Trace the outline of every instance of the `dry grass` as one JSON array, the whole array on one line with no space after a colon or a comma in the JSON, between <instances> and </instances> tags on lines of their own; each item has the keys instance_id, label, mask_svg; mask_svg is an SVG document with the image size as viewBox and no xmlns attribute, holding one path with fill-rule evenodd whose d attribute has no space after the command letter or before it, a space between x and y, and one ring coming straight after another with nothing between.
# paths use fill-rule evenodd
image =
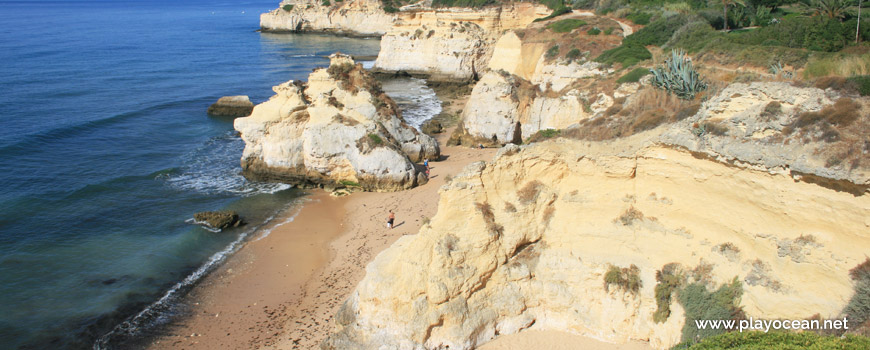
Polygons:
<instances>
[{"instance_id":1,"label":"dry grass","mask_svg":"<svg viewBox=\"0 0 870 350\"><path fill-rule=\"evenodd\" d=\"M615 218L614 222L620 222L622 225L627 226L631 225L635 222L644 219L644 214L632 206L631 206L616 219Z\"/></svg>"},{"instance_id":2,"label":"dry grass","mask_svg":"<svg viewBox=\"0 0 870 350\"><path fill-rule=\"evenodd\" d=\"M611 285L615 285L622 290L637 294L642 285L642 282L639 275L640 271L636 265L632 264L629 268L620 268L616 266L610 266L604 276L604 289L609 291Z\"/></svg>"},{"instance_id":3,"label":"dry grass","mask_svg":"<svg viewBox=\"0 0 870 350\"><path fill-rule=\"evenodd\" d=\"M811 78L829 76L840 76L847 77L870 74L870 53L866 53L861 55L848 55L820 56L809 61L806 66L803 73L805 78Z\"/></svg>"},{"instance_id":4,"label":"dry grass","mask_svg":"<svg viewBox=\"0 0 870 350\"><path fill-rule=\"evenodd\" d=\"M517 210L515 206L511 203L509 202L505 202L504 205L504 209L506 212L515 213Z\"/></svg>"},{"instance_id":5,"label":"dry grass","mask_svg":"<svg viewBox=\"0 0 870 350\"><path fill-rule=\"evenodd\" d=\"M629 136L633 134L652 129L664 124L671 123L688 118L696 113L700 107L700 100L684 101L664 91L650 87L646 87L638 91L630 100L615 100L614 104L601 117L583 121L576 127L563 130L561 136L573 139L593 140L597 141Z\"/></svg>"},{"instance_id":6,"label":"dry grass","mask_svg":"<svg viewBox=\"0 0 870 350\"><path fill-rule=\"evenodd\" d=\"M490 204L486 202L481 203L475 203L476 208L482 215L490 234L496 235L500 235L503 233L504 227L500 225L495 222L495 217Z\"/></svg>"},{"instance_id":7,"label":"dry grass","mask_svg":"<svg viewBox=\"0 0 870 350\"><path fill-rule=\"evenodd\" d=\"M536 180L534 180L527 183L522 188L517 191L517 195L521 204L527 205L535 201L537 198L544 184Z\"/></svg>"}]
</instances>

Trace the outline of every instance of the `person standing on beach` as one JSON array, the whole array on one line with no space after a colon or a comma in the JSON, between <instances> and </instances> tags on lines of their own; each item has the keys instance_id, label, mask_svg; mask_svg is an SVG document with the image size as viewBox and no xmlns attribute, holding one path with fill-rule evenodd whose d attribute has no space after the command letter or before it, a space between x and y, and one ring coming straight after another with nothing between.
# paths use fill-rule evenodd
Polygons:
<instances>
[{"instance_id":1,"label":"person standing on beach","mask_svg":"<svg viewBox=\"0 0 870 350\"><path fill-rule=\"evenodd\" d=\"M389 215L387 220L387 224L388 228L392 229L394 224L395 216L391 209L389 212Z\"/></svg>"}]
</instances>

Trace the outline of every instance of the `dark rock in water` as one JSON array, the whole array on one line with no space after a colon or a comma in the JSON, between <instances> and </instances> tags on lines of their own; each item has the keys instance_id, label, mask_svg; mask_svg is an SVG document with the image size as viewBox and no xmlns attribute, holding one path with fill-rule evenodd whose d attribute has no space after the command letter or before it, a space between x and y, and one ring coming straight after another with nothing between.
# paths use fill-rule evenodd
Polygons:
<instances>
[{"instance_id":1,"label":"dark rock in water","mask_svg":"<svg viewBox=\"0 0 870 350\"><path fill-rule=\"evenodd\" d=\"M430 119L425 122L421 125L421 131L426 134L437 134L443 132L443 126L439 121L434 119Z\"/></svg>"},{"instance_id":2,"label":"dark rock in water","mask_svg":"<svg viewBox=\"0 0 870 350\"><path fill-rule=\"evenodd\" d=\"M209 211L207 212L202 212L194 214L194 219L196 223L203 224L214 229L223 229L231 227L237 227L244 224L237 213L233 211Z\"/></svg>"},{"instance_id":3,"label":"dark rock in water","mask_svg":"<svg viewBox=\"0 0 870 350\"><path fill-rule=\"evenodd\" d=\"M250 115L253 109L254 105L250 100L248 96L240 95L242 96L228 96L222 97L215 103L208 107L207 114L215 116L244 117Z\"/></svg>"}]
</instances>

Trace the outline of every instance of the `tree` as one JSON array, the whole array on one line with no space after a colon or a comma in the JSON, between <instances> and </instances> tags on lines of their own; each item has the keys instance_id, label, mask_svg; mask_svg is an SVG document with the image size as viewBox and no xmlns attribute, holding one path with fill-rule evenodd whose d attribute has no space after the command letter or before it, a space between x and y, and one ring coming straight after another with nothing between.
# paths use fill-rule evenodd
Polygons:
<instances>
[{"instance_id":1,"label":"tree","mask_svg":"<svg viewBox=\"0 0 870 350\"><path fill-rule=\"evenodd\" d=\"M728 6L731 5L738 5L738 4L745 7L745 3L744 0L722 0L723 6L724 29L728 30Z\"/></svg>"},{"instance_id":2,"label":"tree","mask_svg":"<svg viewBox=\"0 0 870 350\"><path fill-rule=\"evenodd\" d=\"M814 14L824 16L832 19L836 19L840 20L847 15L848 8L853 5L853 1L849 0L802 0L802 4L812 10Z\"/></svg>"}]
</instances>

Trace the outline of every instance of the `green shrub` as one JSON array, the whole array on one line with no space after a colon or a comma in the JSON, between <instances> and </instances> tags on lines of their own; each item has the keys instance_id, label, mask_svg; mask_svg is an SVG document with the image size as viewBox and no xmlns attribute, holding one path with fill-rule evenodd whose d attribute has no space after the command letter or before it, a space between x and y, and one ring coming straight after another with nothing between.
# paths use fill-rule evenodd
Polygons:
<instances>
[{"instance_id":1,"label":"green shrub","mask_svg":"<svg viewBox=\"0 0 870 350\"><path fill-rule=\"evenodd\" d=\"M368 134L368 136L375 145L379 145L383 144L383 140L382 139L379 135L375 134Z\"/></svg>"},{"instance_id":2,"label":"green shrub","mask_svg":"<svg viewBox=\"0 0 870 350\"><path fill-rule=\"evenodd\" d=\"M652 16L651 14L644 12L634 12L624 17L627 19L638 25L646 25L650 23L650 20Z\"/></svg>"},{"instance_id":3,"label":"green shrub","mask_svg":"<svg viewBox=\"0 0 870 350\"><path fill-rule=\"evenodd\" d=\"M728 35L729 40L743 44L773 46L783 46L793 48L802 48L817 51L835 52L843 49L849 42L854 41L856 21L847 26L838 20L825 18L823 16L809 17L795 16L797 17L786 17L778 23L753 30L732 33Z\"/></svg>"},{"instance_id":4,"label":"green shrub","mask_svg":"<svg viewBox=\"0 0 870 350\"><path fill-rule=\"evenodd\" d=\"M638 82L642 77L651 73L649 69L643 67L639 67L627 73L615 81L620 84L623 83L629 83Z\"/></svg>"},{"instance_id":5,"label":"green shrub","mask_svg":"<svg viewBox=\"0 0 870 350\"><path fill-rule=\"evenodd\" d=\"M742 312L738 305L743 292L741 282L735 277L730 284L725 284L713 292L708 291L704 284L696 282L688 285L678 293L678 299L685 311L686 320L682 332L682 342L686 344L692 344L710 336L725 333L724 329L714 329L710 328L700 329L696 327L695 320L719 320L740 319Z\"/></svg>"},{"instance_id":6,"label":"green shrub","mask_svg":"<svg viewBox=\"0 0 870 350\"><path fill-rule=\"evenodd\" d=\"M633 264L627 268L620 268L616 266L610 266L604 277L604 288L609 291L610 286L614 285L622 290L637 294L642 285L639 274L640 273L639 268Z\"/></svg>"},{"instance_id":7,"label":"green shrub","mask_svg":"<svg viewBox=\"0 0 870 350\"><path fill-rule=\"evenodd\" d=\"M862 263L850 270L850 276L853 280L855 284L855 293L844 309L843 312L852 324L863 324L870 319L870 257Z\"/></svg>"},{"instance_id":8,"label":"green shrub","mask_svg":"<svg viewBox=\"0 0 870 350\"><path fill-rule=\"evenodd\" d=\"M494 4L496 0L433 0L432 7L454 7L477 8L482 7L487 5Z\"/></svg>"},{"instance_id":9,"label":"green shrub","mask_svg":"<svg viewBox=\"0 0 870 350\"><path fill-rule=\"evenodd\" d=\"M653 45L657 46L661 46L668 42L672 35L689 20L688 16L682 15L676 15L665 18L661 18L653 22L647 26L628 36L623 40L623 45L636 44L643 46Z\"/></svg>"},{"instance_id":10,"label":"green shrub","mask_svg":"<svg viewBox=\"0 0 870 350\"><path fill-rule=\"evenodd\" d=\"M645 47L637 45L621 45L621 46L605 51L594 60L601 63L610 64L621 63L623 67L628 67L644 60L651 59L652 55Z\"/></svg>"},{"instance_id":11,"label":"green shrub","mask_svg":"<svg viewBox=\"0 0 870 350\"><path fill-rule=\"evenodd\" d=\"M360 184L356 182L347 180L344 180L340 181L340 184L346 187L360 187Z\"/></svg>"},{"instance_id":12,"label":"green shrub","mask_svg":"<svg viewBox=\"0 0 870 350\"><path fill-rule=\"evenodd\" d=\"M690 350L718 350L731 349L740 350L763 349L798 350L804 349L823 350L858 350L870 348L870 338L864 336L848 335L844 337L832 336L823 336L813 332L786 332L780 331L767 333L759 331L746 331L742 332L731 332L710 337L685 349Z\"/></svg>"},{"instance_id":13,"label":"green shrub","mask_svg":"<svg viewBox=\"0 0 870 350\"><path fill-rule=\"evenodd\" d=\"M555 45L551 47L546 51L545 56L547 59L551 59L555 58L558 54L560 49L559 45Z\"/></svg>"},{"instance_id":14,"label":"green shrub","mask_svg":"<svg viewBox=\"0 0 870 350\"><path fill-rule=\"evenodd\" d=\"M582 52L578 49L577 48L573 48L566 54L566 58L570 60L575 60L581 57L582 56Z\"/></svg>"},{"instance_id":15,"label":"green shrub","mask_svg":"<svg viewBox=\"0 0 870 350\"><path fill-rule=\"evenodd\" d=\"M870 95L870 76L866 75L861 76L857 76L846 79L856 85L858 91L861 96L866 96Z\"/></svg>"},{"instance_id":16,"label":"green shrub","mask_svg":"<svg viewBox=\"0 0 870 350\"><path fill-rule=\"evenodd\" d=\"M586 25L585 21L577 19L564 19L551 23L546 27L557 33L565 33L570 32L579 27Z\"/></svg>"},{"instance_id":17,"label":"green shrub","mask_svg":"<svg viewBox=\"0 0 870 350\"><path fill-rule=\"evenodd\" d=\"M330 6L330 4L331 4L329 0L322 0L322 6Z\"/></svg>"},{"instance_id":18,"label":"green shrub","mask_svg":"<svg viewBox=\"0 0 870 350\"><path fill-rule=\"evenodd\" d=\"M679 264L672 263L666 265L656 273L656 279L658 283L655 288L655 292L657 308L653 315L654 322L659 323L665 322L671 314L670 305L673 293L677 291L682 284L684 279L679 270Z\"/></svg>"},{"instance_id":19,"label":"green shrub","mask_svg":"<svg viewBox=\"0 0 870 350\"><path fill-rule=\"evenodd\" d=\"M570 13L571 9L568 7L563 5L563 6L557 8L553 10L551 14L545 17L539 18L534 20L534 22L538 22L548 20L554 18L563 14Z\"/></svg>"},{"instance_id":20,"label":"green shrub","mask_svg":"<svg viewBox=\"0 0 870 350\"><path fill-rule=\"evenodd\" d=\"M282 6L282 8L283 10L288 12L293 10L294 5L290 4L289 4Z\"/></svg>"},{"instance_id":21,"label":"green shrub","mask_svg":"<svg viewBox=\"0 0 870 350\"><path fill-rule=\"evenodd\" d=\"M601 30L598 28L596 27L592 27L594 28L588 30L587 33L587 34L592 35L597 35L601 33Z\"/></svg>"},{"instance_id":22,"label":"green shrub","mask_svg":"<svg viewBox=\"0 0 870 350\"><path fill-rule=\"evenodd\" d=\"M614 28L612 27L605 29L604 32L605 35L611 35L614 30Z\"/></svg>"},{"instance_id":23,"label":"green shrub","mask_svg":"<svg viewBox=\"0 0 870 350\"><path fill-rule=\"evenodd\" d=\"M386 5L388 6L384 6L383 10L387 13L395 13L399 11L399 9L392 6Z\"/></svg>"},{"instance_id":24,"label":"green shrub","mask_svg":"<svg viewBox=\"0 0 870 350\"><path fill-rule=\"evenodd\" d=\"M667 91L683 99L690 100L694 98L696 94L706 89L707 85L694 68L692 62L682 50L672 50L672 54L671 58L665 60L664 65L652 70L653 77L652 84L656 87Z\"/></svg>"}]
</instances>

